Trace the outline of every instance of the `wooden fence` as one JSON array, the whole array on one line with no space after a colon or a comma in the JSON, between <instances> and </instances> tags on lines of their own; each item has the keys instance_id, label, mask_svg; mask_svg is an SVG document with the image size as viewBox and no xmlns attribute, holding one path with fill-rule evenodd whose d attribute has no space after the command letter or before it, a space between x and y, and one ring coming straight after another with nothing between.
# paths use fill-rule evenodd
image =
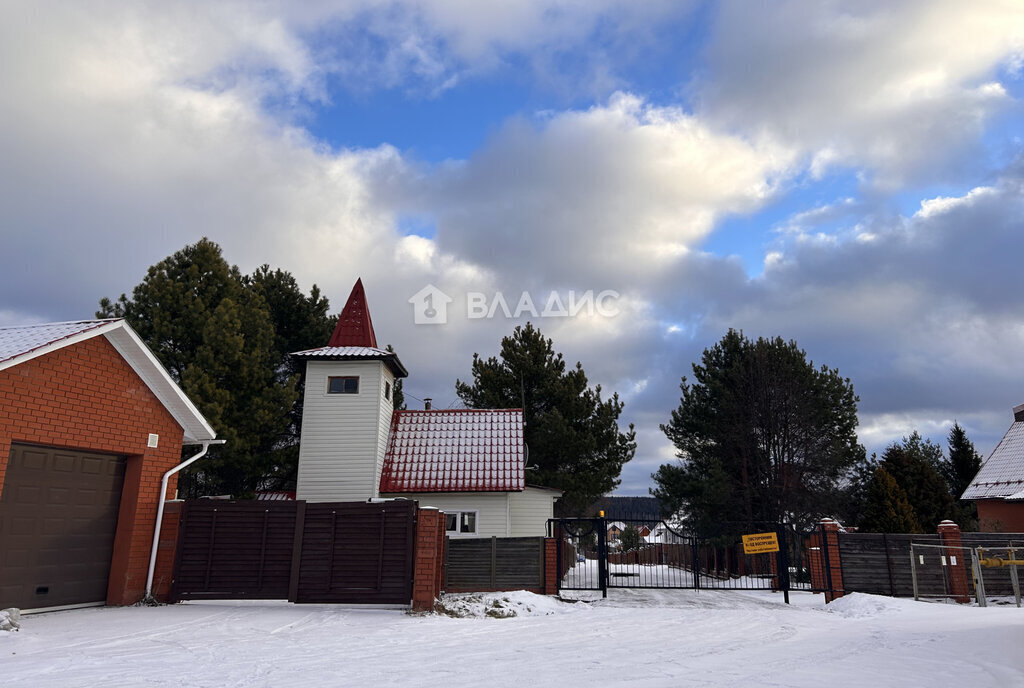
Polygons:
<instances>
[{"instance_id":1,"label":"wooden fence","mask_svg":"<svg viewBox=\"0 0 1024 688\"><path fill-rule=\"evenodd\" d=\"M844 592L859 592L909 598L914 595L911 556L911 543L925 545L914 550L916 559L915 570L919 594L926 597L951 595L951 585L949 575L950 557L958 557L958 563L970 571L972 549L979 546L997 547L1024 546L1024 534L1007 534L962 532L962 547L938 547L944 542L939 534L907 534L839 533L838 538ZM988 568L983 571L986 594L992 596L1008 596L1013 594L1009 568Z\"/></svg>"},{"instance_id":2,"label":"wooden fence","mask_svg":"<svg viewBox=\"0 0 1024 688\"><path fill-rule=\"evenodd\" d=\"M938 534L914 534L840 533L838 542L841 560L843 587L846 592L858 592L903 597L913 596L913 584L910 560L910 542L939 545L943 542ZM945 589L942 568L930 567L918 569L918 588L939 594Z\"/></svg>"},{"instance_id":3,"label":"wooden fence","mask_svg":"<svg viewBox=\"0 0 1024 688\"><path fill-rule=\"evenodd\" d=\"M544 588L544 537L525 537L503 538L487 538L449 538L447 548L445 591L450 592L493 591L524 589L539 592Z\"/></svg>"},{"instance_id":4,"label":"wooden fence","mask_svg":"<svg viewBox=\"0 0 1024 688\"><path fill-rule=\"evenodd\" d=\"M288 599L293 602L408 604L412 596L416 502L400 500L374 503L235 502L214 500L189 501L183 505L171 595L172 599Z\"/></svg>"}]
</instances>

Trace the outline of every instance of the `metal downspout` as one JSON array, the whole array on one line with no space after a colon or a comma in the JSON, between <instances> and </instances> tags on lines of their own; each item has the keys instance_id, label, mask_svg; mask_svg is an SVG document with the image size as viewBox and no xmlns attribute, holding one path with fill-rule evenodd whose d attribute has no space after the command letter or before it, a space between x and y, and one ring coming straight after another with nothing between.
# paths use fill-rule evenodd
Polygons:
<instances>
[{"instance_id":1,"label":"metal downspout","mask_svg":"<svg viewBox=\"0 0 1024 688\"><path fill-rule=\"evenodd\" d=\"M152 587L159 540L164 512L167 485L171 476L202 458L208 451L211 444L224 444L227 440L208 440L200 443L202 447L201 451L168 471L164 474L161 483L157 513L148 569L144 599L150 599L152 595Z\"/></svg>"}]
</instances>

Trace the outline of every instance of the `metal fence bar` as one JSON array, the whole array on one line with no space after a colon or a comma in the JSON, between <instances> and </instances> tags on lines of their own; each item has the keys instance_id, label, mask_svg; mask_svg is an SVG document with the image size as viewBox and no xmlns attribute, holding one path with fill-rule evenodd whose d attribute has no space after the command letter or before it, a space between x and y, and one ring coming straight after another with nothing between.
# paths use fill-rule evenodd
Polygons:
<instances>
[{"instance_id":1,"label":"metal fence bar","mask_svg":"<svg viewBox=\"0 0 1024 688\"><path fill-rule=\"evenodd\" d=\"M911 543L910 548L910 559L913 595L915 601L919 601L919 590L917 574L916 559L914 549L914 543Z\"/></svg>"},{"instance_id":2,"label":"metal fence bar","mask_svg":"<svg viewBox=\"0 0 1024 688\"><path fill-rule=\"evenodd\" d=\"M984 582L980 564L980 560L977 547L972 550L972 567L974 571L976 598L980 607L987 607L987 598L985 594Z\"/></svg>"}]
</instances>

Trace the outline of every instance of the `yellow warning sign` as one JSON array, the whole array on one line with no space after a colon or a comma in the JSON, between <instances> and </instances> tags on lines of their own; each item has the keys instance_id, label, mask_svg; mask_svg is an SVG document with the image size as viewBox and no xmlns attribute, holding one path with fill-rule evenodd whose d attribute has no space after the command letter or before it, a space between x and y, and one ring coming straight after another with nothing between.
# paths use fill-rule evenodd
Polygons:
<instances>
[{"instance_id":1,"label":"yellow warning sign","mask_svg":"<svg viewBox=\"0 0 1024 688\"><path fill-rule=\"evenodd\" d=\"M770 532L756 534L742 535L743 546L745 555L780 551L776 533Z\"/></svg>"}]
</instances>

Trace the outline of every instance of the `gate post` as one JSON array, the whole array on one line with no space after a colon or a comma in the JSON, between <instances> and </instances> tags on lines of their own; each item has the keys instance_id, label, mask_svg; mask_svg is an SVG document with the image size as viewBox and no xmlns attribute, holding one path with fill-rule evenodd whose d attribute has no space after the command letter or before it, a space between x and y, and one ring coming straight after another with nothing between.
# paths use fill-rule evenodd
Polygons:
<instances>
[{"instance_id":1,"label":"gate post","mask_svg":"<svg viewBox=\"0 0 1024 688\"><path fill-rule=\"evenodd\" d=\"M788 545L785 528L782 524L777 524L776 528L777 538L779 549L777 553L777 581L784 594L784 600L786 604L790 604L790 583L789 568Z\"/></svg>"},{"instance_id":2,"label":"gate post","mask_svg":"<svg viewBox=\"0 0 1024 688\"><path fill-rule=\"evenodd\" d=\"M839 525L837 521L827 518L820 521L821 539L821 551L823 559L827 584L827 588L824 592L826 604L844 595L839 546Z\"/></svg>"},{"instance_id":3,"label":"gate post","mask_svg":"<svg viewBox=\"0 0 1024 688\"><path fill-rule=\"evenodd\" d=\"M604 517L595 519L597 526L597 548L598 562L599 584L603 598L607 598L608 578L608 557L609 555L607 545L607 521Z\"/></svg>"},{"instance_id":4,"label":"gate post","mask_svg":"<svg viewBox=\"0 0 1024 688\"><path fill-rule=\"evenodd\" d=\"M549 537L543 539L542 544L543 548L544 576L542 583L544 595L556 595L561 584L562 572L561 568L562 546L559 538Z\"/></svg>"},{"instance_id":5,"label":"gate post","mask_svg":"<svg viewBox=\"0 0 1024 688\"><path fill-rule=\"evenodd\" d=\"M432 611L437 600L440 596L443 577L445 538L445 516L441 511L433 507L423 507L418 510L414 558L412 608L416 612Z\"/></svg>"},{"instance_id":6,"label":"gate post","mask_svg":"<svg viewBox=\"0 0 1024 688\"><path fill-rule=\"evenodd\" d=\"M947 568L951 592L957 603L965 604L970 602L969 588L963 554L961 531L957 524L949 520L944 520L938 524L938 532L941 537L945 556L948 564Z\"/></svg>"}]
</instances>

